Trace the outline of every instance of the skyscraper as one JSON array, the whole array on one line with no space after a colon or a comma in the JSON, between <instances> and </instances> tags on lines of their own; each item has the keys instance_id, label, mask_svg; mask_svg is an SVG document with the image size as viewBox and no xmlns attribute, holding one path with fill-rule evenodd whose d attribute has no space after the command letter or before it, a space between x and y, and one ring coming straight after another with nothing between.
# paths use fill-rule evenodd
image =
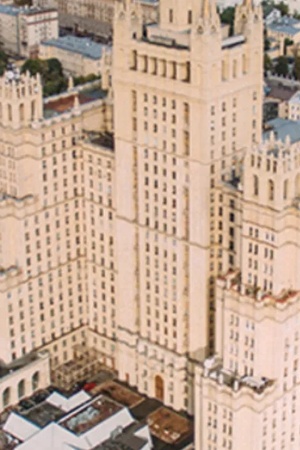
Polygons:
<instances>
[{"instance_id":1,"label":"skyscraper","mask_svg":"<svg viewBox=\"0 0 300 450\"><path fill-rule=\"evenodd\" d=\"M119 375L146 393L160 398L170 405L192 411L194 367L214 350L215 275L240 264L240 250L234 242L233 232L237 235L234 209L228 220L217 217L222 206L217 187L221 180L237 179L245 150L261 139L262 58L262 22L260 9L247 2L237 8L233 36L223 36L219 17L213 2L186 2L161 0L159 24L143 26L138 6L129 2L118 7L114 27L114 63L113 72L115 123L116 165L116 234L118 285L118 307Z\"/></svg>"}]
</instances>

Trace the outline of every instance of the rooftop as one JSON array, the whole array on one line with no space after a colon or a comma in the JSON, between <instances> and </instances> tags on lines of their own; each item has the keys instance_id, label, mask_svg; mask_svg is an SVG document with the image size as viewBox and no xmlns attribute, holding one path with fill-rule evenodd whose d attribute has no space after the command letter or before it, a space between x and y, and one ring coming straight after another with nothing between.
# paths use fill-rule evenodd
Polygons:
<instances>
[{"instance_id":1,"label":"rooftop","mask_svg":"<svg viewBox=\"0 0 300 450\"><path fill-rule=\"evenodd\" d=\"M48 8L28 7L16 7L18 6L0 4L0 14L5 14L13 16L17 16L20 14L30 15L53 11L57 11L53 8Z\"/></svg>"},{"instance_id":2,"label":"rooftop","mask_svg":"<svg viewBox=\"0 0 300 450\"><path fill-rule=\"evenodd\" d=\"M290 35L294 35L298 33L300 33L300 21L292 17L289 17L285 16L266 26L270 29L270 30Z\"/></svg>"},{"instance_id":3,"label":"rooftop","mask_svg":"<svg viewBox=\"0 0 300 450\"><path fill-rule=\"evenodd\" d=\"M88 38L82 37L78 37L70 35L65 36L43 42L43 45L49 46L53 46L64 50L69 51L80 54L88 58L94 59L96 60L101 58L104 50L111 50L111 47L107 45L97 43Z\"/></svg>"},{"instance_id":4,"label":"rooftop","mask_svg":"<svg viewBox=\"0 0 300 450\"><path fill-rule=\"evenodd\" d=\"M86 135L86 140L92 144L98 146L103 147L109 150L114 150L114 135L111 133L107 132L103 133L97 132L91 131L93 132L87 132Z\"/></svg>"},{"instance_id":5,"label":"rooftop","mask_svg":"<svg viewBox=\"0 0 300 450\"><path fill-rule=\"evenodd\" d=\"M139 394L114 381L107 381L93 389L91 392L93 395L98 394L103 394L111 398L115 401L123 405L128 407L132 407L136 405L145 399Z\"/></svg>"},{"instance_id":6,"label":"rooftop","mask_svg":"<svg viewBox=\"0 0 300 450\"><path fill-rule=\"evenodd\" d=\"M59 98L51 99L51 96L44 104L44 114L45 118L49 118L54 117L60 114L70 111L74 108L75 104L75 98L76 94L71 92L71 93L65 95L61 95ZM78 94L79 105L83 105L89 103L105 98L108 92L103 90L100 87L96 88L97 87L89 89L80 91Z\"/></svg>"},{"instance_id":7,"label":"rooftop","mask_svg":"<svg viewBox=\"0 0 300 450\"><path fill-rule=\"evenodd\" d=\"M219 359L213 356L204 361L204 377L208 378L215 381L220 385L226 386L232 389L233 391L238 392L241 388L245 387L250 389L254 392L258 394L262 394L267 388L273 385L273 381L268 379L264 377L258 377L250 376L246 375L242 377L222 367L222 363Z\"/></svg>"},{"instance_id":8,"label":"rooftop","mask_svg":"<svg viewBox=\"0 0 300 450\"><path fill-rule=\"evenodd\" d=\"M77 435L80 435L90 430L98 424L104 421L113 415L122 410L122 407L108 399L102 396L98 397L83 408L74 412L62 420L60 423L63 427L71 431Z\"/></svg>"},{"instance_id":9,"label":"rooftop","mask_svg":"<svg viewBox=\"0 0 300 450\"><path fill-rule=\"evenodd\" d=\"M291 86L278 83L268 83L266 87L266 97L280 100L282 101L286 101L290 100L293 96L298 90L299 89L295 86Z\"/></svg>"},{"instance_id":10,"label":"rooftop","mask_svg":"<svg viewBox=\"0 0 300 450\"><path fill-rule=\"evenodd\" d=\"M266 130L263 134L263 140L268 140L270 137L270 133L273 131L276 139L280 139L283 143L289 135L291 143L294 143L300 141L300 125L298 121L293 121L288 119L276 118L271 120L266 123Z\"/></svg>"}]
</instances>

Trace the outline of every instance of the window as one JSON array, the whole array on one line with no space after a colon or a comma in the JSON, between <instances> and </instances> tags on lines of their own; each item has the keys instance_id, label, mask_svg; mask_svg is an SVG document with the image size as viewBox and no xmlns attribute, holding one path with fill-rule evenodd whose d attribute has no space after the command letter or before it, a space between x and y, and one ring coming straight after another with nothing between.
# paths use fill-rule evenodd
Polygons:
<instances>
[{"instance_id":1,"label":"window","mask_svg":"<svg viewBox=\"0 0 300 450\"><path fill-rule=\"evenodd\" d=\"M173 23L173 9L170 9L169 12L169 23Z\"/></svg>"},{"instance_id":2,"label":"window","mask_svg":"<svg viewBox=\"0 0 300 450\"><path fill-rule=\"evenodd\" d=\"M254 196L258 196L259 194L259 180L257 175L254 175L253 178L253 194Z\"/></svg>"},{"instance_id":3,"label":"window","mask_svg":"<svg viewBox=\"0 0 300 450\"><path fill-rule=\"evenodd\" d=\"M274 182L272 180L268 180L268 199L272 201L274 200Z\"/></svg>"}]
</instances>

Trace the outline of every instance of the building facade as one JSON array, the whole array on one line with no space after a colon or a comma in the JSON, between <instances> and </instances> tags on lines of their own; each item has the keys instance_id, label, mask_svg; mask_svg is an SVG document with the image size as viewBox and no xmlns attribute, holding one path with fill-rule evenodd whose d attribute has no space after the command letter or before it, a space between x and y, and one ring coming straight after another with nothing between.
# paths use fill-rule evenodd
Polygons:
<instances>
[{"instance_id":1,"label":"building facade","mask_svg":"<svg viewBox=\"0 0 300 450\"><path fill-rule=\"evenodd\" d=\"M58 15L56 10L49 8L17 7L10 5L4 5L0 4L0 41L2 49L9 54L27 57L37 57L40 42L44 40L54 39L58 37Z\"/></svg>"},{"instance_id":2,"label":"building facade","mask_svg":"<svg viewBox=\"0 0 300 450\"><path fill-rule=\"evenodd\" d=\"M96 0L78 0L74 1L68 0L35 0L33 2L36 6L57 8L59 15L60 25L67 28L71 28L81 32L92 33L107 38L111 36L115 8L118 2L114 0L103 0L100 2ZM141 7L144 21L148 23L156 22L158 17L158 0L142 0L139 2Z\"/></svg>"},{"instance_id":3,"label":"building facade","mask_svg":"<svg viewBox=\"0 0 300 450\"><path fill-rule=\"evenodd\" d=\"M261 41L256 37L262 34L260 10L247 3L237 9L234 37L222 39L219 18L213 5L207 1L198 10L191 3L184 6L176 2L171 5L161 1L160 6L160 23L142 29L141 14L129 5L117 12L114 28L114 89L116 164L116 229L118 272L118 323L120 347L119 371L122 378L137 386L143 392L160 397L177 408L192 408L193 363L200 362L214 347L214 279L217 274L237 264L239 248L234 246L230 237L235 224L232 209L232 220L222 223L228 231L223 242L219 238L216 216L221 205L215 191L216 185L229 169L233 177L237 176L239 161L243 156L244 151L261 138L262 55ZM125 118L121 107L126 104L131 106Z\"/></svg>"},{"instance_id":4,"label":"building facade","mask_svg":"<svg viewBox=\"0 0 300 450\"><path fill-rule=\"evenodd\" d=\"M184 410L195 415L195 446L196 450L239 449L299 449L298 337L299 285L298 221L300 188L299 143L277 141L272 133L266 142L261 143L263 79L262 74L262 11L248 0L236 8L233 37L223 36L215 5L207 0L201 5L188 2L160 0L160 22L144 26L140 4L128 2L117 5L114 25L113 92L91 86L75 90L70 82L69 92L43 102L39 79L7 73L0 83L1 109L0 209L1 213L1 296L0 333L1 357L7 366L28 353L41 349L49 351L52 373L62 364L74 358L74 348L93 349L97 358L117 371L120 379L177 410Z\"/></svg>"},{"instance_id":5,"label":"building facade","mask_svg":"<svg viewBox=\"0 0 300 450\"><path fill-rule=\"evenodd\" d=\"M112 50L110 46L97 43L88 38L81 38L70 35L42 42L39 48L39 58L44 59L57 58L61 63L65 74L73 76L87 76L93 74L98 76L105 72L110 71L111 65L111 56Z\"/></svg>"}]
</instances>

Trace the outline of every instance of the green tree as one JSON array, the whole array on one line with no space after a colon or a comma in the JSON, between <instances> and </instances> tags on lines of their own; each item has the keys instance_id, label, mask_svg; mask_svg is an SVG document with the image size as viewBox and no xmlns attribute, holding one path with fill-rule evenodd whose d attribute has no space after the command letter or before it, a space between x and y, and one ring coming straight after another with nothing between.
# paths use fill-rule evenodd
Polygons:
<instances>
[{"instance_id":1,"label":"green tree","mask_svg":"<svg viewBox=\"0 0 300 450\"><path fill-rule=\"evenodd\" d=\"M47 70L47 65L46 61L44 61L37 59L27 59L21 68L21 73L25 73L25 72L29 71L31 75L35 75L39 73L43 76L46 74Z\"/></svg>"},{"instance_id":2,"label":"green tree","mask_svg":"<svg viewBox=\"0 0 300 450\"><path fill-rule=\"evenodd\" d=\"M288 46L292 46L294 43L294 41L288 38L285 38L284 43L284 55L288 54L287 53L287 48Z\"/></svg>"},{"instance_id":3,"label":"green tree","mask_svg":"<svg viewBox=\"0 0 300 450\"><path fill-rule=\"evenodd\" d=\"M63 75L63 68L61 62L56 58L51 58L47 60L48 72L52 74L57 74L61 76Z\"/></svg>"},{"instance_id":4,"label":"green tree","mask_svg":"<svg viewBox=\"0 0 300 450\"><path fill-rule=\"evenodd\" d=\"M283 17L284 16L285 16L289 14L289 8L287 4L285 4L282 0L280 3L276 4L274 4L274 7L280 11Z\"/></svg>"},{"instance_id":5,"label":"green tree","mask_svg":"<svg viewBox=\"0 0 300 450\"><path fill-rule=\"evenodd\" d=\"M271 59L268 54L265 53L264 56L264 69L265 73L267 71L272 71L273 68L273 64Z\"/></svg>"},{"instance_id":6,"label":"green tree","mask_svg":"<svg viewBox=\"0 0 300 450\"><path fill-rule=\"evenodd\" d=\"M265 38L264 41L264 51L268 51L270 48L270 40L267 38Z\"/></svg>"},{"instance_id":7,"label":"green tree","mask_svg":"<svg viewBox=\"0 0 300 450\"><path fill-rule=\"evenodd\" d=\"M287 75L289 71L287 58L284 56L280 56L277 61L277 62L274 67L274 72L275 70L276 74L285 76Z\"/></svg>"},{"instance_id":8,"label":"green tree","mask_svg":"<svg viewBox=\"0 0 300 450\"><path fill-rule=\"evenodd\" d=\"M221 20L222 23L227 24L230 26L229 30L229 34L231 35L233 34L234 24L235 12L235 8L233 7L229 7L225 9L224 9L220 16Z\"/></svg>"},{"instance_id":9,"label":"green tree","mask_svg":"<svg viewBox=\"0 0 300 450\"><path fill-rule=\"evenodd\" d=\"M294 62L294 67L293 71L294 77L298 80L300 80L300 57L298 56L296 56Z\"/></svg>"}]
</instances>

